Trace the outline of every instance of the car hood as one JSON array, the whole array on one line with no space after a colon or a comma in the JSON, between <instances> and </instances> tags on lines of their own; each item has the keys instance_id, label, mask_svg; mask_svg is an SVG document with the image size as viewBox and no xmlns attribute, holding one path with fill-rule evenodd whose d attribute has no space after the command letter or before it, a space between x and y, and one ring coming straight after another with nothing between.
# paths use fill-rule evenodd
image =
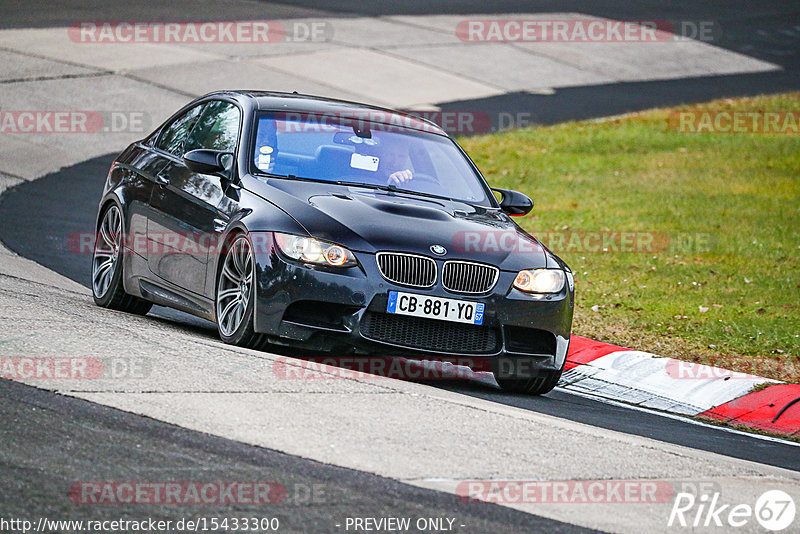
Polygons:
<instances>
[{"instance_id":1,"label":"car hood","mask_svg":"<svg viewBox=\"0 0 800 534\"><path fill-rule=\"evenodd\" d=\"M435 257L431 250L432 245L441 245L447 250L442 259L460 259L488 263L510 271L548 266L548 253L537 240L522 230L505 214L497 209L477 207L461 202L336 184L284 179L252 179L244 183L248 190L277 205L289 214L314 237L342 245L356 252L401 251ZM556 267L554 260L550 259L551 267Z\"/></svg>"}]
</instances>

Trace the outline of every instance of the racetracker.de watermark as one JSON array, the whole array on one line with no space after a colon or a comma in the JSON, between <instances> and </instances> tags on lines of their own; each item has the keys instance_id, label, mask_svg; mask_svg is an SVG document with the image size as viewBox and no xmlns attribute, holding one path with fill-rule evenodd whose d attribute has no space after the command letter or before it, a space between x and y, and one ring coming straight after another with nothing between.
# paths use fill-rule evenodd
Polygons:
<instances>
[{"instance_id":1,"label":"racetracker.de watermark","mask_svg":"<svg viewBox=\"0 0 800 534\"><path fill-rule=\"evenodd\" d=\"M455 34L463 42L518 42L523 43L546 42L575 43L652 43L691 39L707 42L718 40L722 33L717 22L710 20L636 20L626 21L597 18L599 19L469 19L460 21L456 26Z\"/></svg>"},{"instance_id":2,"label":"racetracker.de watermark","mask_svg":"<svg viewBox=\"0 0 800 534\"><path fill-rule=\"evenodd\" d=\"M412 129L438 133L440 129L451 135L473 135L525 127L536 124L534 115L529 112L500 111L494 115L480 110L458 109L434 110L420 110L410 109L395 113L373 110L360 112L350 111L343 113L311 113L289 112L276 114L276 128L278 133L337 133L343 127L354 127L358 130L375 129L380 131L401 132L408 129Z\"/></svg>"},{"instance_id":3,"label":"racetracker.de watermark","mask_svg":"<svg viewBox=\"0 0 800 534\"><path fill-rule=\"evenodd\" d=\"M149 114L141 111L106 111L84 110L0 110L0 133L5 134L85 134L108 133L145 133L149 131L152 122Z\"/></svg>"},{"instance_id":4,"label":"racetracker.de watermark","mask_svg":"<svg viewBox=\"0 0 800 534\"><path fill-rule=\"evenodd\" d=\"M665 369L668 376L673 379L680 380L704 380L715 379L728 380L732 379L757 380L765 376L778 376L785 375L794 376L800 373L800 369L797 364L789 360L781 359L769 359L744 361L721 356L712 358L707 364L701 364L673 359L667 361ZM736 371L729 370L733 368L739 369Z\"/></svg>"},{"instance_id":5,"label":"racetracker.de watermark","mask_svg":"<svg viewBox=\"0 0 800 534\"><path fill-rule=\"evenodd\" d=\"M103 358L75 356L77 357L0 357L0 378L16 380L84 380L113 379L134 379L145 378L151 375L153 367L151 359L145 358L119 357Z\"/></svg>"},{"instance_id":6,"label":"racetracker.de watermark","mask_svg":"<svg viewBox=\"0 0 800 534\"><path fill-rule=\"evenodd\" d=\"M670 234L658 231L568 230L552 230L535 233L535 237L549 249L557 253L640 253L707 252L711 250L713 241L710 233L696 233ZM462 231L455 234L451 242L453 250L462 253L530 253L539 251L540 247L536 242L514 231L506 230L488 230L484 231Z\"/></svg>"},{"instance_id":7,"label":"racetracker.de watermark","mask_svg":"<svg viewBox=\"0 0 800 534\"><path fill-rule=\"evenodd\" d=\"M273 373L277 378L285 380L375 379L426 380L455 380L476 378L475 373L488 372L492 370L491 362L485 357L468 357L442 358L431 360L417 360L398 357L364 356L324 356L299 359L291 359L284 357L277 358L272 367Z\"/></svg>"},{"instance_id":8,"label":"racetracker.de watermark","mask_svg":"<svg viewBox=\"0 0 800 534\"><path fill-rule=\"evenodd\" d=\"M287 497L287 488L278 482L252 481L86 481L73 483L68 490L68 496L73 503L80 505L113 505L118 504L159 505L261 505L282 503Z\"/></svg>"},{"instance_id":9,"label":"racetracker.de watermark","mask_svg":"<svg viewBox=\"0 0 800 534\"><path fill-rule=\"evenodd\" d=\"M333 27L330 21L318 20L278 21L274 20L250 20L248 21L80 21L72 23L68 28L68 36L72 42L84 44L270 44L284 42L320 42L329 41L333 36Z\"/></svg>"},{"instance_id":10,"label":"racetracker.de watermark","mask_svg":"<svg viewBox=\"0 0 800 534\"><path fill-rule=\"evenodd\" d=\"M672 499L675 493L673 486L669 482L654 480L585 480L553 481L509 480L476 480L459 482L455 492L461 502L472 503L519 504L536 503L559 504L640 504L667 503Z\"/></svg>"},{"instance_id":11,"label":"racetracker.de watermark","mask_svg":"<svg viewBox=\"0 0 800 534\"><path fill-rule=\"evenodd\" d=\"M800 111L767 111L759 110L755 111L741 110L736 111L702 110L673 111L669 116L668 125L670 130L680 133L712 133L735 134L800 134Z\"/></svg>"}]
</instances>

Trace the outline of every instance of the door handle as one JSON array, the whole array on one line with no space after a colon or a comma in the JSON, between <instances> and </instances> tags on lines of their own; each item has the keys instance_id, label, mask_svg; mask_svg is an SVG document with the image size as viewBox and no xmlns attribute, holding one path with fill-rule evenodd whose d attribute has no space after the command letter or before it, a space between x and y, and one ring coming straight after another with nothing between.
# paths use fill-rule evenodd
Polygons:
<instances>
[{"instance_id":1,"label":"door handle","mask_svg":"<svg viewBox=\"0 0 800 534\"><path fill-rule=\"evenodd\" d=\"M161 187L165 187L170 184L169 183L169 178L160 173L155 176L155 182Z\"/></svg>"},{"instance_id":2,"label":"door handle","mask_svg":"<svg viewBox=\"0 0 800 534\"><path fill-rule=\"evenodd\" d=\"M227 226L227 221L217 218L215 218L213 222L214 224L214 228L216 232L223 232Z\"/></svg>"}]
</instances>

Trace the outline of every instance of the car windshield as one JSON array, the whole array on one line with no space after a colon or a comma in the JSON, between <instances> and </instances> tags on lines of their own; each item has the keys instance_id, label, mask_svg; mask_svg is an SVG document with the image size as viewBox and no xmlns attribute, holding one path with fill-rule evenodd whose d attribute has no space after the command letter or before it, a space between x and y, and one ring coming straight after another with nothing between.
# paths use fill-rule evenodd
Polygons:
<instances>
[{"instance_id":1,"label":"car windshield","mask_svg":"<svg viewBox=\"0 0 800 534\"><path fill-rule=\"evenodd\" d=\"M375 188L387 188L453 199L486 206L491 205L481 178L452 140L445 136L396 125L350 118L305 113L271 112L258 114L253 150L252 162L259 172L283 177L360 185Z\"/></svg>"}]
</instances>

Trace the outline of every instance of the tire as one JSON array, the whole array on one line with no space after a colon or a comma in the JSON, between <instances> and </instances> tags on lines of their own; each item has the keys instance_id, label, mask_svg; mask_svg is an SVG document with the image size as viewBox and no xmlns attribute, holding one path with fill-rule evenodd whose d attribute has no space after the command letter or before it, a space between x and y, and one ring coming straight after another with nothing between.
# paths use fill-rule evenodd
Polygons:
<instances>
[{"instance_id":1,"label":"tire","mask_svg":"<svg viewBox=\"0 0 800 534\"><path fill-rule=\"evenodd\" d=\"M152 303L125 292L123 281L123 263L120 257L123 247L122 241L123 233L122 215L117 205L113 204L103 211L99 220L98 228L92 260L92 289L94 302L101 307L139 315L146 315L152 307Z\"/></svg>"},{"instance_id":2,"label":"tire","mask_svg":"<svg viewBox=\"0 0 800 534\"><path fill-rule=\"evenodd\" d=\"M215 313L219 336L223 342L242 347L259 350L266 346L266 337L254 331L255 270L255 261L252 251L252 245L247 234L238 232L227 243L223 249L224 253L217 277L215 296Z\"/></svg>"},{"instance_id":3,"label":"tire","mask_svg":"<svg viewBox=\"0 0 800 534\"><path fill-rule=\"evenodd\" d=\"M538 375L533 377L518 378L514 377L499 377L495 372L495 378L498 384L504 391L533 395L542 395L551 391L555 388L563 373L564 369L563 363L561 369L557 370L544 371L540 371Z\"/></svg>"}]
</instances>

